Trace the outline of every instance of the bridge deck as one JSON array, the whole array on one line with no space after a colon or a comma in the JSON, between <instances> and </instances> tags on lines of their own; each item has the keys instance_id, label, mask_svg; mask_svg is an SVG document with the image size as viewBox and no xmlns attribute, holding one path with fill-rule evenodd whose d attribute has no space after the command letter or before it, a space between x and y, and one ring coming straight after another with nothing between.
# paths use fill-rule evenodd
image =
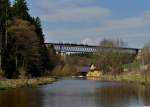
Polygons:
<instances>
[{"instance_id":1,"label":"bridge deck","mask_svg":"<svg viewBox=\"0 0 150 107\"><path fill-rule=\"evenodd\" d=\"M47 48L48 47L53 45L56 51L59 52L86 52L84 53L89 52L94 53L98 51L99 50L109 51L110 50L117 52L126 53L133 54L137 54L139 50L140 49L134 48L128 48L112 47L114 48L110 47L96 46L87 45L81 44L76 44L62 43L46 43Z\"/></svg>"}]
</instances>

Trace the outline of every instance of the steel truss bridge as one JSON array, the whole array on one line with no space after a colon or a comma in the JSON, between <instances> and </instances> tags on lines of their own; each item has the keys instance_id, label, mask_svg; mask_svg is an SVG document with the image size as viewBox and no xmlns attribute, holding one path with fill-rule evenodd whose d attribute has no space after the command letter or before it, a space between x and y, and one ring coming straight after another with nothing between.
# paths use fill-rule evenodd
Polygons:
<instances>
[{"instance_id":1,"label":"steel truss bridge","mask_svg":"<svg viewBox=\"0 0 150 107\"><path fill-rule=\"evenodd\" d=\"M112 50L114 52L126 53L130 54L137 55L139 51L139 49L135 48L125 48L115 47L111 47L95 46L81 44L77 44L63 43L45 43L47 48L49 48L53 46L57 53L95 53L99 50L108 51Z\"/></svg>"}]
</instances>

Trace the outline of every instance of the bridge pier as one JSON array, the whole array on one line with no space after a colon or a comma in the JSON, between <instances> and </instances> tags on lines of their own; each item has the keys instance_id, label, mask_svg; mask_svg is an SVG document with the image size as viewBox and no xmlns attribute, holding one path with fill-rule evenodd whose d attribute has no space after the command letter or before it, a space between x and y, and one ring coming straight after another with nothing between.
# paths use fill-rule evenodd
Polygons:
<instances>
[{"instance_id":1,"label":"bridge pier","mask_svg":"<svg viewBox=\"0 0 150 107\"><path fill-rule=\"evenodd\" d=\"M66 52L61 52L60 54L63 60L66 61L66 56L67 56Z\"/></svg>"}]
</instances>

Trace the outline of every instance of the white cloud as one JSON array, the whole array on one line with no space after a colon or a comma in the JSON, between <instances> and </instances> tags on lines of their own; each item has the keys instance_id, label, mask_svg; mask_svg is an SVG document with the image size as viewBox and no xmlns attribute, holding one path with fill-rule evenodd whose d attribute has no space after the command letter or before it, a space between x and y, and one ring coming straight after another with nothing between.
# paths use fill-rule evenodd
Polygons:
<instances>
[{"instance_id":1,"label":"white cloud","mask_svg":"<svg viewBox=\"0 0 150 107\"><path fill-rule=\"evenodd\" d=\"M54 40L58 40L56 39L59 38L61 39L57 39L59 40L66 41L64 40L80 42L87 44L97 44L104 38L121 39L125 40L128 42L133 42L137 43L144 38L147 39L144 41L150 41L150 29L149 31L150 25L150 21L148 20L150 15L149 12L145 12L145 13L136 17L128 17L123 19L117 20L104 20L106 21L102 24L104 25L94 26L91 28L86 28L84 29L79 27L79 28L70 29L62 28L63 29L49 30L48 36L49 35L55 35ZM140 45L143 43L139 43Z\"/></svg>"},{"instance_id":2,"label":"white cloud","mask_svg":"<svg viewBox=\"0 0 150 107\"><path fill-rule=\"evenodd\" d=\"M106 8L95 6L87 5L93 3L94 3L95 0L43 0L45 1L38 0L34 1L29 0L29 6L32 11L30 12L35 16L39 16L42 20L43 21L47 21L51 22L58 21L68 21L72 22L87 21L92 21L97 20L97 21L105 17L110 15L112 11ZM35 5L30 5L33 4Z\"/></svg>"},{"instance_id":3,"label":"white cloud","mask_svg":"<svg viewBox=\"0 0 150 107\"><path fill-rule=\"evenodd\" d=\"M150 12L148 11L146 12L145 13L145 14L138 16L130 17L122 19L116 20L111 20L106 22L105 26L111 28L113 30L128 30L139 29L147 27L150 27L150 19L149 21L150 17Z\"/></svg>"},{"instance_id":4,"label":"white cloud","mask_svg":"<svg viewBox=\"0 0 150 107\"><path fill-rule=\"evenodd\" d=\"M46 27L44 31L46 35L46 40L51 42L68 41L73 42L71 41L86 43L92 44L96 44L101 40L104 38L112 38L128 40L126 41L129 42L134 43L132 42L138 43L137 41L143 40L144 41L150 41L150 36L149 38L150 32L150 10L148 11L143 12L143 14L139 14L139 16L126 17L118 19L112 19L111 16L114 13L108 8L104 8L99 6L91 5L96 0L42 0L44 1L38 0L34 1L32 0L28 0L34 4L34 6L30 6L31 10L32 10L31 13L36 16L40 16L43 22L43 24L47 23ZM63 23L65 25L70 24L67 26L63 26L57 23ZM72 22L74 23L78 23L78 25L71 24ZM48 25L48 23L53 23L52 25ZM58 24L56 26L55 23L56 23Z\"/></svg>"},{"instance_id":5,"label":"white cloud","mask_svg":"<svg viewBox=\"0 0 150 107\"><path fill-rule=\"evenodd\" d=\"M67 8L64 8L55 10L55 12L47 14L41 15L41 18L45 21L59 21L72 22L87 21L96 21L100 20L105 17L110 15L111 13L109 9L98 7L71 7Z\"/></svg>"},{"instance_id":6,"label":"white cloud","mask_svg":"<svg viewBox=\"0 0 150 107\"><path fill-rule=\"evenodd\" d=\"M34 5L35 6L39 7L43 9L45 8L46 9L52 9L50 8L54 9L57 8L58 10L58 8L74 6L81 5L90 4L96 1L97 0L46 0L40 1L42 0L38 0L32 1L34 0L28 0L29 4L31 1Z\"/></svg>"}]
</instances>

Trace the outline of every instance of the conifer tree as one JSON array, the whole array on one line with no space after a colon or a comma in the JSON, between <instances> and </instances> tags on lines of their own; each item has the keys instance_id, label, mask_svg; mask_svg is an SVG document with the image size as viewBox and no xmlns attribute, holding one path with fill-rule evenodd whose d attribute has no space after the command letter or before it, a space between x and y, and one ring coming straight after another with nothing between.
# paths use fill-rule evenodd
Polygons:
<instances>
[{"instance_id":1,"label":"conifer tree","mask_svg":"<svg viewBox=\"0 0 150 107\"><path fill-rule=\"evenodd\" d=\"M41 49L40 51L41 55L41 60L43 67L43 69L48 69L49 67L47 66L49 66L48 62L49 64L48 51L45 45L44 40L44 36L42 28L41 21L39 17L37 17L34 19L35 31L36 32L38 37L40 41Z\"/></svg>"},{"instance_id":2,"label":"conifer tree","mask_svg":"<svg viewBox=\"0 0 150 107\"><path fill-rule=\"evenodd\" d=\"M0 0L0 17L1 15L0 20L0 69L1 71L2 58L2 29L3 29L2 25L3 19L2 15L3 11L3 0Z\"/></svg>"},{"instance_id":3,"label":"conifer tree","mask_svg":"<svg viewBox=\"0 0 150 107\"><path fill-rule=\"evenodd\" d=\"M7 41L8 38L7 31L8 27L7 29L8 25L7 27L8 23L8 21L11 15L11 11L10 2L9 0L0 0L0 70L2 68L3 60L5 60L5 58L4 57L7 46L8 39Z\"/></svg>"},{"instance_id":4,"label":"conifer tree","mask_svg":"<svg viewBox=\"0 0 150 107\"><path fill-rule=\"evenodd\" d=\"M44 35L42 29L41 21L39 17L38 16L35 20L36 31L38 35L40 40L42 41L40 42L44 42Z\"/></svg>"},{"instance_id":5,"label":"conifer tree","mask_svg":"<svg viewBox=\"0 0 150 107\"><path fill-rule=\"evenodd\" d=\"M29 20L30 18L29 11L28 13L29 10L27 6L27 4L26 0L15 0L13 7L13 10L14 16L22 19Z\"/></svg>"},{"instance_id":6,"label":"conifer tree","mask_svg":"<svg viewBox=\"0 0 150 107\"><path fill-rule=\"evenodd\" d=\"M52 67L52 63L49 60L48 50L47 49L44 42L44 34L43 34L41 22L39 17L35 18L30 16L29 11L26 0L15 0L13 5L12 7L9 0L0 0L0 70L4 71L6 77L9 78L17 78L20 72L20 68L24 68L26 72L27 72L33 76L38 77L36 76L41 76L42 73Z\"/></svg>"}]
</instances>

